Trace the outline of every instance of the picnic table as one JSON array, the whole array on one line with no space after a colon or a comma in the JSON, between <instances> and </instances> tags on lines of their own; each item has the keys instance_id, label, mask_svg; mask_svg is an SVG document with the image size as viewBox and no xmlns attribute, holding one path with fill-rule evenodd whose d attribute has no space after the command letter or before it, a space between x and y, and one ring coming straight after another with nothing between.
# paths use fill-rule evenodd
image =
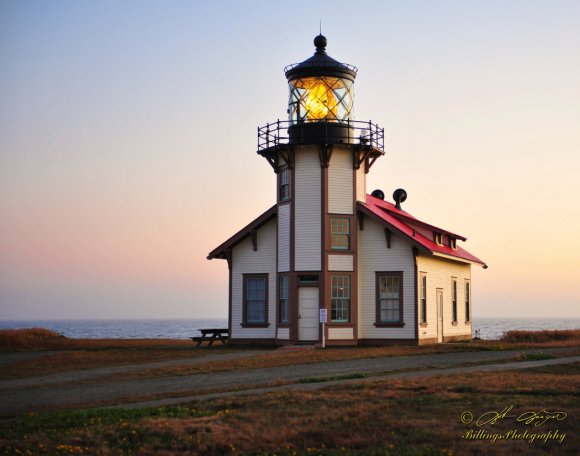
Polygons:
<instances>
[{"instance_id":1,"label":"picnic table","mask_svg":"<svg viewBox=\"0 0 580 456\"><path fill-rule=\"evenodd\" d=\"M191 337L192 342L197 342L196 348L198 347L205 341L209 341L208 346L212 346L214 341L219 340L225 345L227 342L229 335L229 328L210 328L208 329L199 329L202 335L195 337Z\"/></svg>"}]
</instances>

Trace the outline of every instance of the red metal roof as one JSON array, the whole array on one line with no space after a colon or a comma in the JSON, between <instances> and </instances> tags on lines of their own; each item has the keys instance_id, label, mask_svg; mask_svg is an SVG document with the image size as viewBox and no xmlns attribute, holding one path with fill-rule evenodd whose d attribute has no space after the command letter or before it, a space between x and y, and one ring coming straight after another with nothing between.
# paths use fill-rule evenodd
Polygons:
<instances>
[{"instance_id":1,"label":"red metal roof","mask_svg":"<svg viewBox=\"0 0 580 456\"><path fill-rule=\"evenodd\" d=\"M465 237L437 227L421 221L404 211L396 208L394 204L388 202L367 194L366 203L358 202L358 209L363 213L377 219L383 223L388 225L401 234L411 240L414 245L422 250L445 255L463 260L480 264L484 267L488 267L485 263L459 246L453 248L447 245L440 245L436 243L431 239L426 237L413 227L413 225L425 228L442 233L460 240L466 241Z\"/></svg>"}]
</instances>

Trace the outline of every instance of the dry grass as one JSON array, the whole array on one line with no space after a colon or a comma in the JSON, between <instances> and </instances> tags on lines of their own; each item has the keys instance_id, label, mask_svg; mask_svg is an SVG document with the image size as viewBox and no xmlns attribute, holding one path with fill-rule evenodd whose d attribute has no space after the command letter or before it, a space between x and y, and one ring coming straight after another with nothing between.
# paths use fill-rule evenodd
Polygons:
<instances>
[{"instance_id":1,"label":"dry grass","mask_svg":"<svg viewBox=\"0 0 580 456\"><path fill-rule=\"evenodd\" d=\"M569 329L565 330L549 330L535 331L513 330L505 332L499 340L506 343L513 343L518 344L522 343L527 344L550 344L554 343L562 345L575 344L580 344L580 329Z\"/></svg>"},{"instance_id":2,"label":"dry grass","mask_svg":"<svg viewBox=\"0 0 580 456\"><path fill-rule=\"evenodd\" d=\"M146 454L213 455L217 454L310 455L471 454L580 454L580 444L575 432L580 424L580 403L577 386L580 382L580 363L501 373L476 373L409 380L386 380L370 384L355 384L314 391L286 391L257 396L229 398L189 406L131 411L115 410L65 412L33 416L0 424L0 454L30 453L35 454ZM465 439L461 436L475 425L464 425L459 418L465 410L477 417L486 412L503 410L511 405L516 415L529 411L564 411L568 416L558 423L550 422L539 427L508 419L484 426L488 432L501 433L511 429L533 433L545 433L556 429L567 436L563 443L520 440L489 441Z\"/></svg>"}]
</instances>

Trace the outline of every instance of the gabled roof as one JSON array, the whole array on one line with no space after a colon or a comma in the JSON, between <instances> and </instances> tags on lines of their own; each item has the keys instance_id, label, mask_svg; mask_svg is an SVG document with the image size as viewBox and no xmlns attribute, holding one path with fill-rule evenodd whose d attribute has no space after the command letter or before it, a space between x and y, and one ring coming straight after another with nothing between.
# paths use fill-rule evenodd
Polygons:
<instances>
[{"instance_id":1,"label":"gabled roof","mask_svg":"<svg viewBox=\"0 0 580 456\"><path fill-rule=\"evenodd\" d=\"M215 258L228 259L228 250L232 248L269 221L277 215L277 205L274 205L231 237L207 255L207 259L211 260Z\"/></svg>"},{"instance_id":2,"label":"gabled roof","mask_svg":"<svg viewBox=\"0 0 580 456\"><path fill-rule=\"evenodd\" d=\"M479 264L486 268L488 267L484 262L460 247L453 248L447 245L439 245L419 232L413 227L419 227L442 233L454 238L465 241L465 237L421 221L404 211L396 208L394 204L382 200L367 194L366 203L358 202L357 209L360 212L376 220L411 241L412 244L421 250L436 256L448 257L461 261L465 261Z\"/></svg>"}]
</instances>

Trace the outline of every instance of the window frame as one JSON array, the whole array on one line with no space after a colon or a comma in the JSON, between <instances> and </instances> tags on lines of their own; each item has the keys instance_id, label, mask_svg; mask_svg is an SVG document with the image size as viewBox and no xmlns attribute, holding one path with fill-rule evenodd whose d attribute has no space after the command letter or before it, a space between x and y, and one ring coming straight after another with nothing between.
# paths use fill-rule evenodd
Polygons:
<instances>
[{"instance_id":1,"label":"window frame","mask_svg":"<svg viewBox=\"0 0 580 456\"><path fill-rule=\"evenodd\" d=\"M290 167L286 166L281 168L278 174L278 202L288 202L291 198L291 172ZM286 188L286 192L284 192L284 188ZM283 181L288 180L285 182Z\"/></svg>"},{"instance_id":2,"label":"window frame","mask_svg":"<svg viewBox=\"0 0 580 456\"><path fill-rule=\"evenodd\" d=\"M330 216L330 249L336 251L350 251L351 247L351 221L349 217ZM341 236L341 238L346 235L346 247L339 245L335 245L335 240L337 236ZM340 225L334 223L335 221L346 222L347 232L339 231L334 231L335 226L338 228L342 227L342 222Z\"/></svg>"},{"instance_id":3,"label":"window frame","mask_svg":"<svg viewBox=\"0 0 580 456\"><path fill-rule=\"evenodd\" d=\"M375 300L376 314L374 326L377 327L405 327L403 312L404 310L404 275L403 271L377 271L375 274ZM391 321L381 321L380 281L381 277L397 277L399 280L399 308L398 306L399 314L399 319Z\"/></svg>"},{"instance_id":4,"label":"window frame","mask_svg":"<svg viewBox=\"0 0 580 456\"><path fill-rule=\"evenodd\" d=\"M465 282L464 286L465 296L465 322L470 324L471 320L471 291L470 280L466 279Z\"/></svg>"},{"instance_id":5,"label":"window frame","mask_svg":"<svg viewBox=\"0 0 580 456\"><path fill-rule=\"evenodd\" d=\"M425 326L428 324L427 317L427 273L421 271L420 276L420 291L419 289L420 295L420 324Z\"/></svg>"},{"instance_id":6,"label":"window frame","mask_svg":"<svg viewBox=\"0 0 580 456\"><path fill-rule=\"evenodd\" d=\"M268 313L269 301L268 303L269 294L268 290L269 285L268 281L269 277L269 273L252 273L248 274L243 274L243 313L241 326L246 327L269 327ZM247 297L248 285L248 279L262 279L265 281L264 294L265 292L264 301L264 321L248 321L248 301Z\"/></svg>"},{"instance_id":7,"label":"window frame","mask_svg":"<svg viewBox=\"0 0 580 456\"><path fill-rule=\"evenodd\" d=\"M278 281L278 313L279 317L278 320L280 324L285 325L289 324L290 320L289 303L289 276L285 274L279 276ZM285 281L285 298L282 293L283 289L282 282ZM285 312L282 311L285 306Z\"/></svg>"},{"instance_id":8,"label":"window frame","mask_svg":"<svg viewBox=\"0 0 580 456\"><path fill-rule=\"evenodd\" d=\"M332 274L330 277L330 321L333 323L351 323L351 293L352 287L351 282L351 278L349 274ZM340 286L337 282L335 286L335 279L337 279L343 278L343 288L344 286L344 279L346 279L348 290L348 296L335 296L335 288ZM335 314L339 313L337 308L336 310L334 305L340 303L344 306L346 301L346 306L347 318L335 318ZM341 307L341 312L344 312L344 307Z\"/></svg>"},{"instance_id":9,"label":"window frame","mask_svg":"<svg viewBox=\"0 0 580 456\"><path fill-rule=\"evenodd\" d=\"M452 323L453 325L457 325L458 321L458 310L457 287L457 278L453 277L451 281L451 287L452 309Z\"/></svg>"}]
</instances>

